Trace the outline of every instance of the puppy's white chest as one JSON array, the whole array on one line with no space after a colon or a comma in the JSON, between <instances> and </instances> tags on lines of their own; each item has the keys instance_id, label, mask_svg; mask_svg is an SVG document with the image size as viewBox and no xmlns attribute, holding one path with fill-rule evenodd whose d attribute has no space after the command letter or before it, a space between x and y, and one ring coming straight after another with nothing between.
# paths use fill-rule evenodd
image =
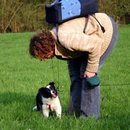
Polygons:
<instances>
[{"instance_id":1,"label":"puppy's white chest","mask_svg":"<svg viewBox=\"0 0 130 130\"><path fill-rule=\"evenodd\" d=\"M47 106L45 107L52 111L56 109L55 108L59 106L60 104L59 98L58 97L54 98L44 98L43 96L42 101L44 106Z\"/></svg>"},{"instance_id":2,"label":"puppy's white chest","mask_svg":"<svg viewBox=\"0 0 130 130\"><path fill-rule=\"evenodd\" d=\"M47 98L42 98L43 102L42 108L43 114L44 116L48 117L49 116L49 112L51 111L55 111L57 116L57 117L61 118L61 113L62 109L61 111L61 105L58 97L54 98L50 98L46 99Z\"/></svg>"}]
</instances>

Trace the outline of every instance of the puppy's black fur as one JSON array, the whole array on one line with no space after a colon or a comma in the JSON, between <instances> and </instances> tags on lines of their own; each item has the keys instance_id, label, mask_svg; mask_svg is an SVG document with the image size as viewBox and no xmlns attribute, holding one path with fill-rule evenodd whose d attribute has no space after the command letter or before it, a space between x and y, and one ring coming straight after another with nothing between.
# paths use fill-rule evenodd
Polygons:
<instances>
[{"instance_id":1,"label":"puppy's black fur","mask_svg":"<svg viewBox=\"0 0 130 130\"><path fill-rule=\"evenodd\" d=\"M54 94L56 97L58 94L58 93L54 85L54 82L50 82L49 85L50 85L49 88L45 87L41 87L38 91L37 95L36 96L36 101L37 111L41 111L42 110L42 106L44 103L42 99L43 98L53 98Z\"/></svg>"}]
</instances>

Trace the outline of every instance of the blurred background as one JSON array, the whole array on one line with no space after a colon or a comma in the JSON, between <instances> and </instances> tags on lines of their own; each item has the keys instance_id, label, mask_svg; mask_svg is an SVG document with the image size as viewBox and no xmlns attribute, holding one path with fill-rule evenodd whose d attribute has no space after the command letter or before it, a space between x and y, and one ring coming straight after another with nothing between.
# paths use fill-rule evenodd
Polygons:
<instances>
[{"instance_id":1,"label":"blurred background","mask_svg":"<svg viewBox=\"0 0 130 130\"><path fill-rule=\"evenodd\" d=\"M50 4L53 0L12 0L0 0L0 33L11 32L30 32L35 31L39 29L46 28L48 27L46 22L45 21L45 12L44 7L46 3ZM130 1L128 0L99 0L99 12L105 12L114 18L118 24L129 24L130 22Z\"/></svg>"}]
</instances>

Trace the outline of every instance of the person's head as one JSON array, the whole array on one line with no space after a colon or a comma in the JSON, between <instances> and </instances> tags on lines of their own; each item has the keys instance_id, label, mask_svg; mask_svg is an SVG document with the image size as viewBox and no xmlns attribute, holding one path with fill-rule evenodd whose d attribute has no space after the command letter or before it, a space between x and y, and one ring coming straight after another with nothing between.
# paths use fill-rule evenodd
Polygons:
<instances>
[{"instance_id":1,"label":"person's head","mask_svg":"<svg viewBox=\"0 0 130 130\"><path fill-rule=\"evenodd\" d=\"M55 42L56 42L53 36L50 31L44 31L32 37L30 41L29 50L30 55L35 58L39 58L40 60L44 60L49 59L54 57L55 53Z\"/></svg>"}]
</instances>

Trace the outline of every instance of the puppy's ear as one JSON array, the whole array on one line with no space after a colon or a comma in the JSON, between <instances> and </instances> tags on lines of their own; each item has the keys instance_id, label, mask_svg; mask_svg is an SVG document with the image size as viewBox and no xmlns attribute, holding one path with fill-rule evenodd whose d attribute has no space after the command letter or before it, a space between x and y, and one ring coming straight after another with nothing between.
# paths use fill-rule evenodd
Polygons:
<instances>
[{"instance_id":1,"label":"puppy's ear","mask_svg":"<svg viewBox=\"0 0 130 130\"><path fill-rule=\"evenodd\" d=\"M39 92L44 90L44 87L40 87L38 91L39 91Z\"/></svg>"},{"instance_id":2,"label":"puppy's ear","mask_svg":"<svg viewBox=\"0 0 130 130\"><path fill-rule=\"evenodd\" d=\"M49 85L54 85L55 83L54 82L50 82Z\"/></svg>"}]
</instances>

